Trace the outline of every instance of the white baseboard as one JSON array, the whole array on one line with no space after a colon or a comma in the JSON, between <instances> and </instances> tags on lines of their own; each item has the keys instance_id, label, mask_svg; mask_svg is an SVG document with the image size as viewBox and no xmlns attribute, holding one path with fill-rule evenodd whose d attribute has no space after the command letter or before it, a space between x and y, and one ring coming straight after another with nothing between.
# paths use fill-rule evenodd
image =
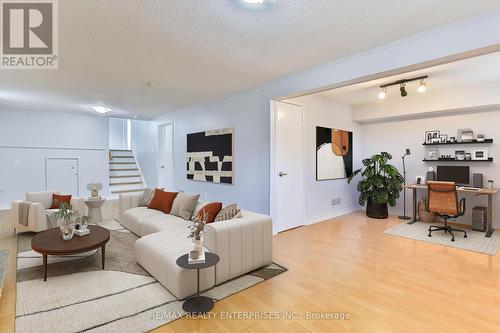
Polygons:
<instances>
[{"instance_id":1,"label":"white baseboard","mask_svg":"<svg viewBox=\"0 0 500 333\"><path fill-rule=\"evenodd\" d=\"M332 211L324 214L323 214L312 217L305 218L304 221L304 225L310 225L337 217L354 212L360 210L360 207L349 207L339 210Z\"/></svg>"}]
</instances>

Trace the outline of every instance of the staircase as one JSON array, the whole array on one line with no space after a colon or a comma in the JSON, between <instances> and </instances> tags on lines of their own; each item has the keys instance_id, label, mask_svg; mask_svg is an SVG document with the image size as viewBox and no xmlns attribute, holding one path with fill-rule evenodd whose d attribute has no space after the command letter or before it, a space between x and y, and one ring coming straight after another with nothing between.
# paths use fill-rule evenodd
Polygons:
<instances>
[{"instance_id":1,"label":"staircase","mask_svg":"<svg viewBox=\"0 0 500 333\"><path fill-rule=\"evenodd\" d=\"M131 150L113 150L109 149L109 185L111 196L115 196L121 193L138 192L143 191L145 187L139 167Z\"/></svg>"}]
</instances>

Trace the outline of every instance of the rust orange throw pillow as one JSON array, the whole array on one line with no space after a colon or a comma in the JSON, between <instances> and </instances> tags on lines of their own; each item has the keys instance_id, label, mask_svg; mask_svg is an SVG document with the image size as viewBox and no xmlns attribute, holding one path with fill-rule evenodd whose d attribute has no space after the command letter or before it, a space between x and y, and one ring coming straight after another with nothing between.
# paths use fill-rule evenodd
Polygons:
<instances>
[{"instance_id":1,"label":"rust orange throw pillow","mask_svg":"<svg viewBox=\"0 0 500 333\"><path fill-rule=\"evenodd\" d=\"M71 208L71 201L72 195L65 195L53 194L53 200L50 209L59 209L62 202L68 205L68 208L72 209Z\"/></svg>"},{"instance_id":2,"label":"rust orange throw pillow","mask_svg":"<svg viewBox=\"0 0 500 333\"><path fill-rule=\"evenodd\" d=\"M160 189L155 189L154 197L150 203L147 207L151 209L153 209L161 211L167 214L169 214L171 210L172 206L174 200L177 195L177 192L166 192Z\"/></svg>"},{"instance_id":3,"label":"rust orange throw pillow","mask_svg":"<svg viewBox=\"0 0 500 333\"><path fill-rule=\"evenodd\" d=\"M207 204L201 208L197 215L197 218L203 218L204 211L208 214L208 218L207 223L211 223L214 222L215 218L222 208L222 203L220 202L213 202Z\"/></svg>"}]
</instances>

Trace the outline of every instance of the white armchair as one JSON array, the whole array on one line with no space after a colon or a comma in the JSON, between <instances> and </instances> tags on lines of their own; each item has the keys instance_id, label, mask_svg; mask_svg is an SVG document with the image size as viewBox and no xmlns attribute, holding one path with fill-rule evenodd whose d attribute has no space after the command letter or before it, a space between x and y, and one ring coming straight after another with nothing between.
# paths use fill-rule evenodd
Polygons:
<instances>
[{"instance_id":1,"label":"white armchair","mask_svg":"<svg viewBox=\"0 0 500 333\"><path fill-rule=\"evenodd\" d=\"M47 213L53 211L50 208L52 204L52 195L60 192L56 190L51 191L39 192L30 192L26 193L26 200L31 202L28 213L28 225L20 224L19 221L19 216L21 213L20 206L23 201L13 201L11 207L11 224L14 229L14 233L19 232L33 231L36 232L47 230L49 223ZM71 205L74 210L78 211L79 215L82 216L86 214L85 198L73 197L71 199Z\"/></svg>"}]
</instances>

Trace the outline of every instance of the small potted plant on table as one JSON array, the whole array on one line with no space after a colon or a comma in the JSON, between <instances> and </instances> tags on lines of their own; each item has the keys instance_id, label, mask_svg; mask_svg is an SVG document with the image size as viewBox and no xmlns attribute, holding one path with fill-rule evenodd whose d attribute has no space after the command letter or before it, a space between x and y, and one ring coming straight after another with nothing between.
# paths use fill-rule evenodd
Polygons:
<instances>
[{"instance_id":1,"label":"small potted plant on table","mask_svg":"<svg viewBox=\"0 0 500 333\"><path fill-rule=\"evenodd\" d=\"M54 217L57 221L61 221L60 229L62 238L64 240L70 240L73 238L75 227L75 221L78 217L78 211L72 210L68 204L63 202L59 206L58 212L54 213Z\"/></svg>"}]
</instances>

